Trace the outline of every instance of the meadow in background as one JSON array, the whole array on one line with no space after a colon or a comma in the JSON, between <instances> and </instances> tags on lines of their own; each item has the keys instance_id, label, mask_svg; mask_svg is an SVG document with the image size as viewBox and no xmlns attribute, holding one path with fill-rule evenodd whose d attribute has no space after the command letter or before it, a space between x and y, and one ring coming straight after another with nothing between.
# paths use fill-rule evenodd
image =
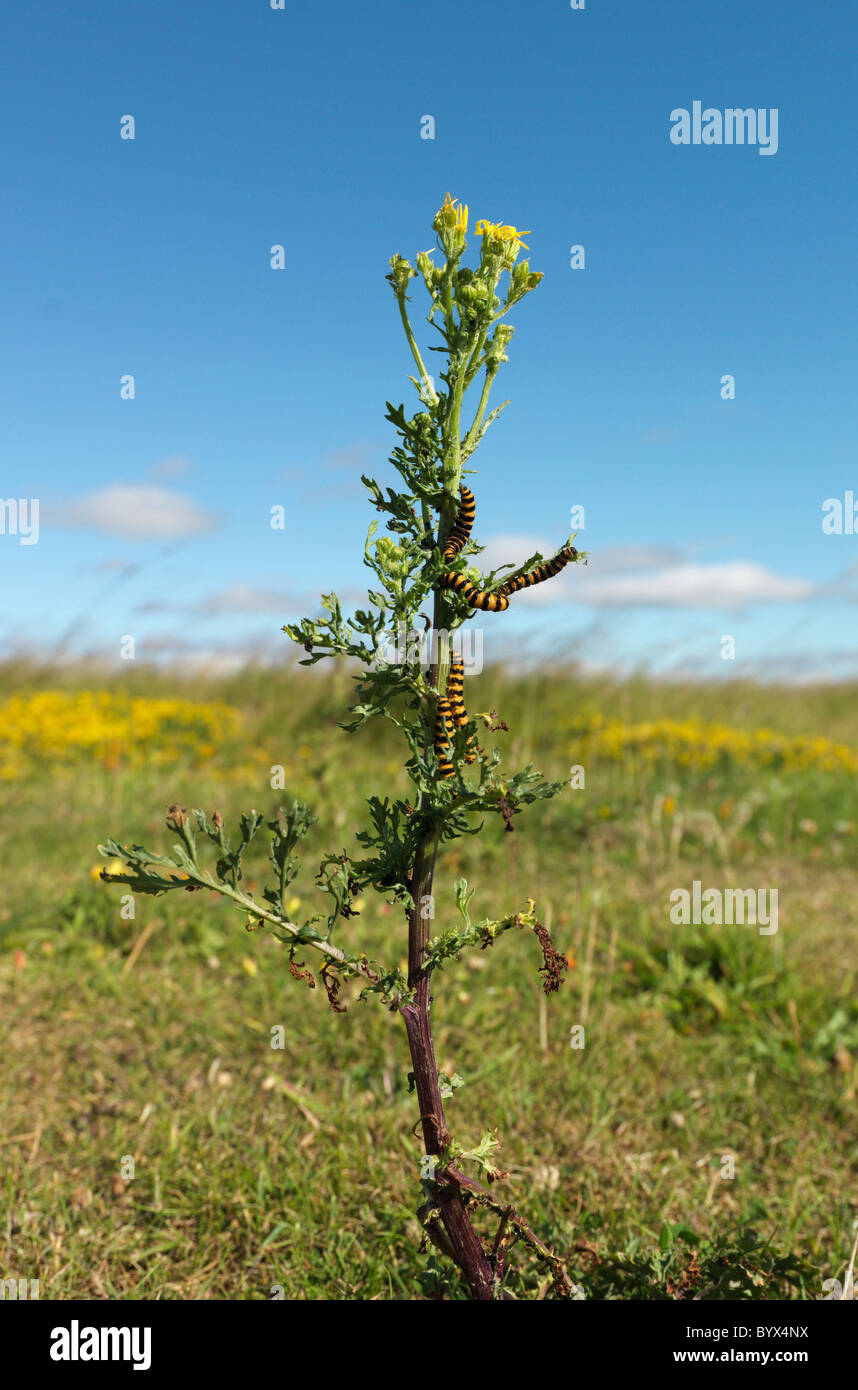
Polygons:
<instances>
[{"instance_id":1,"label":"meadow in background","mask_svg":"<svg viewBox=\"0 0 858 1390\"><path fill-rule=\"evenodd\" d=\"M481 739L554 779L583 766L586 785L519 815L511 836L499 820L448 855L436 887L436 934L453 921L456 877L479 884L474 910L485 916L529 894L571 963L563 990L546 1006L530 937L516 934L446 970L435 1019L439 1066L466 1079L449 1104L463 1136L499 1123L502 1199L523 1204L586 1297L814 1298L846 1270L858 1211L856 947L858 943L858 708L855 686L700 685L585 677L570 669L522 676L496 667L469 682L472 709L496 709L510 729ZM279 1285L287 1298L415 1298L425 1266L413 1211L422 1147L413 1133L407 1050L395 1018L358 1002L356 984L344 988L351 1019L332 1013L321 993L290 979L283 947L261 933L250 937L216 894L137 899L135 920L122 920L119 896L97 881L96 843L109 824L162 851L173 841L162 819L170 803L221 811L228 823L247 804L272 815L285 795L270 788L270 767L284 765L287 797L309 801L319 815L295 889L303 911L318 909L312 873L324 848L350 847L364 798L400 776L390 730L372 726L350 741L336 726L352 687L349 672L249 669L229 678L182 680L174 671L129 667L120 680L83 668L12 664L0 671L0 833L7 885L0 913L0 989L5 1066L0 1106L4 1276L40 1277L42 1298L268 1298ZM762 938L754 926L682 927L669 923L669 894L699 879L711 886L779 889L779 932ZM366 897L351 940L405 963L405 914ZM531 1298L545 1292L532 1272L511 1287ZM440 1287L430 1266L421 1283L430 1298ZM569 1046L574 1026L585 1026L584 1050ZM285 1028L285 1048L270 1048L275 1025ZM134 1180L120 1176L124 1155L135 1160Z\"/></svg>"}]
</instances>

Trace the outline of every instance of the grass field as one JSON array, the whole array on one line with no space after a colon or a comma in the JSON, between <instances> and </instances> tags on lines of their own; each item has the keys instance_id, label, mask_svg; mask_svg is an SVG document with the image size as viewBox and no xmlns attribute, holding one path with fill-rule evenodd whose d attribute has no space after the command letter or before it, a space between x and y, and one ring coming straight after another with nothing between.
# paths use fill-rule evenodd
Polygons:
<instances>
[{"instance_id":1,"label":"grass field","mask_svg":"<svg viewBox=\"0 0 858 1390\"><path fill-rule=\"evenodd\" d=\"M533 937L516 932L436 976L434 1015L439 1064L466 1079L449 1104L448 1120L466 1148L497 1128L506 1180L498 1190L561 1255L586 1298L814 1298L848 1266L858 1208L858 994L858 693L854 687L794 688L613 683L562 672L540 680L493 671L468 682L471 710L496 708L511 728L501 741L511 770L528 761L559 780L581 765L587 784L522 813L511 836L499 822L456 844L439 865L435 930L453 924L453 882L463 874L477 890L471 911L479 919L523 908L529 896L572 964L560 994L543 999ZM96 844L109 836L163 850L173 841L163 822L168 804L220 810L229 824L250 807L273 814L284 795L269 789L270 766L285 766L287 794L311 802L320 818L295 889L303 914L315 910L314 873L323 850L353 849L366 795L408 794L392 727L349 736L335 727L351 698L348 673L249 671L229 679L188 682L141 668L112 683L81 670L11 666L0 672L0 834L5 885L0 915L3 1076L0 1098L3 1254L0 1277L39 1278L42 1298L256 1298L387 1299L465 1295L420 1252L417 1114L402 1023L351 988L345 1015L289 975L281 945L244 927L223 899L182 894L137 899L134 920L122 919L119 892L95 880ZM707 886L778 889L779 931L764 937L753 926L672 926L668 895L696 879ZM403 911L367 896L349 941L392 964L405 959ZM541 1272L518 1252L511 1288L520 1298L551 1296ZM270 1028L283 1024L286 1048L271 1050ZM586 1047L570 1047L570 1029L582 1023ZM251 887L263 883L260 860L251 861Z\"/></svg>"}]
</instances>

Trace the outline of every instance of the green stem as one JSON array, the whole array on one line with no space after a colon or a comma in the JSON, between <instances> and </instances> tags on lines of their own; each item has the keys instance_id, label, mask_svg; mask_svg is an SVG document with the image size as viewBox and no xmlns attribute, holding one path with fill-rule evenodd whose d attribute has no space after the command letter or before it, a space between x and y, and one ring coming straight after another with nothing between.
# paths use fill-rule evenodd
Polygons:
<instances>
[{"instance_id":1,"label":"green stem","mask_svg":"<svg viewBox=\"0 0 858 1390\"><path fill-rule=\"evenodd\" d=\"M464 389L464 368L456 377L451 396L448 420L448 451L445 463L449 464L449 471L444 479L445 489L456 502L462 467L460 430L461 412Z\"/></svg>"},{"instance_id":2,"label":"green stem","mask_svg":"<svg viewBox=\"0 0 858 1390\"><path fill-rule=\"evenodd\" d=\"M473 441L483 420L491 389L497 370L491 371L487 368L477 412L464 442L464 450L469 451L473 446Z\"/></svg>"},{"instance_id":3,"label":"green stem","mask_svg":"<svg viewBox=\"0 0 858 1390\"><path fill-rule=\"evenodd\" d=\"M477 360L484 345L488 329L484 327L479 333L476 344L469 358L465 374L465 383L466 389L471 383L477 371Z\"/></svg>"},{"instance_id":4,"label":"green stem","mask_svg":"<svg viewBox=\"0 0 858 1390\"><path fill-rule=\"evenodd\" d=\"M427 395L431 397L432 404L437 404L438 397L430 380L429 375L424 364L412 329L407 314L404 297L397 296L401 318L409 345L420 374Z\"/></svg>"},{"instance_id":5,"label":"green stem","mask_svg":"<svg viewBox=\"0 0 858 1390\"><path fill-rule=\"evenodd\" d=\"M300 936L301 928L260 905L237 890L204 874L188 875L201 886L231 899L250 915L272 924L296 937ZM347 966L351 970L372 982L377 984L377 975L369 966L348 959L343 951L327 942L302 940L299 944L318 951L333 961ZM401 1001L397 1001L398 1008Z\"/></svg>"}]
</instances>

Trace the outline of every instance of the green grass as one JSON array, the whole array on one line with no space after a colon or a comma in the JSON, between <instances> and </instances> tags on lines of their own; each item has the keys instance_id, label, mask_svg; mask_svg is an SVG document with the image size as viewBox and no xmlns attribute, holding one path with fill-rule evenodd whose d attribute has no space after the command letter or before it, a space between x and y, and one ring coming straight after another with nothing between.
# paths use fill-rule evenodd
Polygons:
<instances>
[{"instance_id":1,"label":"green grass","mask_svg":"<svg viewBox=\"0 0 858 1390\"><path fill-rule=\"evenodd\" d=\"M242 713L242 728L210 761L161 769L35 764L25 780L0 784L0 839L5 870L0 925L3 1073L0 1095L1 1276L40 1277L42 1298L269 1298L275 1286L294 1299L463 1297L462 1287L419 1250L419 1141L404 1032L397 1019L350 987L344 1016L288 973L283 950L219 900L181 894L137 901L134 921L122 920L118 892L92 880L96 843L107 836L165 848L164 809L171 803L221 810L229 825L242 810L276 810L267 769L285 765L288 794L311 802L320 816L295 891L307 912L318 910L312 879L323 850L354 847L366 795L408 794L392 727L349 736L335 728L350 698L350 677L311 669L184 684L175 676L138 669L124 681L137 693L226 700ZM819 1297L823 1279L843 1276L858 1211L855 1109L858 1074L857 780L846 773L762 771L722 764L705 773L632 759L587 766L587 786L521 813L513 836L495 822L449 849L438 868L435 930L453 923L455 878L470 879L475 917L502 915L534 898L558 945L576 958L559 995L542 998L535 941L516 932L436 976L434 1022L439 1065L467 1081L449 1103L448 1122L466 1148L496 1128L507 1178L497 1189L560 1254L587 1297ZM597 710L631 723L671 716L826 736L858 749L856 688L780 689L743 684L670 686L640 679L620 684L563 673L541 680L489 671L467 684L471 710L496 708L511 728L502 743L511 768L531 759L546 775L565 779L578 756L571 717ZM762 939L752 927L674 927L668 919L669 892L700 877L705 886L778 887L780 932ZM369 896L349 940L391 964L405 961L404 914ZM86 671L8 667L0 673L0 698L13 691L93 685ZM511 1288L521 1297L551 1296L546 1280L518 1248ZM586 1048L570 1048L570 1028L584 1023ZM270 1028L284 1026L285 1049L271 1050ZM251 886L261 888L263 864L251 861ZM120 1177L126 1155L136 1163L133 1182ZM736 1177L720 1176L731 1155Z\"/></svg>"}]
</instances>

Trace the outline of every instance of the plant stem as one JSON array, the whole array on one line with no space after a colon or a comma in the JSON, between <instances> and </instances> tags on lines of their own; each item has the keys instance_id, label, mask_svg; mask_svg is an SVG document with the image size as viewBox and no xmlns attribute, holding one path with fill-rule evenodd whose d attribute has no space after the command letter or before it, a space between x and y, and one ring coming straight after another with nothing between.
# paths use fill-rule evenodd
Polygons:
<instances>
[{"instance_id":1,"label":"plant stem","mask_svg":"<svg viewBox=\"0 0 858 1390\"><path fill-rule=\"evenodd\" d=\"M401 1007L408 1038L426 1154L439 1154L449 1139L444 1113L432 1036L430 1012L430 976L422 967L422 957L430 936L429 915L423 906L431 896L438 843L438 831L432 831L420 842L415 857L412 885L413 907L409 913L409 987L414 989L413 1001ZM454 1258L468 1284L472 1297L478 1301L493 1301L495 1296L492 1267L468 1213L458 1181L447 1169L438 1169L435 1175L438 1205Z\"/></svg>"},{"instance_id":2,"label":"plant stem","mask_svg":"<svg viewBox=\"0 0 858 1390\"><path fill-rule=\"evenodd\" d=\"M215 881L206 874L196 873L192 877L193 881L219 895L230 898L250 915L267 922L296 937L300 936L301 928L277 912L264 908L244 894L221 881ZM333 962L347 965L352 970L372 983L377 983L378 976L369 966L360 961L348 961L344 952L339 948L323 940L300 941L301 946L319 951Z\"/></svg>"},{"instance_id":3,"label":"plant stem","mask_svg":"<svg viewBox=\"0 0 858 1390\"><path fill-rule=\"evenodd\" d=\"M431 1027L430 973L424 969L423 960L430 936L432 893L440 830L432 821L430 796L423 794L420 811L430 827L422 836L416 848L410 884L413 905L409 913L409 989L414 991L412 1000L400 1008L406 1027L423 1132L425 1152L429 1155L439 1154L449 1140L444 1112ZM438 1169L435 1175L438 1204L453 1256L468 1284L472 1297L478 1301L494 1301L495 1289L492 1267L471 1220L457 1179L447 1169ZM439 679L444 680L448 657L446 650L438 653L438 664L430 674L430 681L439 689ZM443 594L436 590L433 620L435 631L439 630Z\"/></svg>"},{"instance_id":4,"label":"plant stem","mask_svg":"<svg viewBox=\"0 0 858 1390\"><path fill-rule=\"evenodd\" d=\"M397 296L402 322L411 351L421 376L424 387L433 404L437 403L438 397L432 385L408 318L404 297Z\"/></svg>"},{"instance_id":5,"label":"plant stem","mask_svg":"<svg viewBox=\"0 0 858 1390\"><path fill-rule=\"evenodd\" d=\"M433 819L431 797L424 793L419 810L427 827L416 848L410 880L412 906L409 912L408 990L413 991L410 1001L400 1006L408 1038L426 1155L439 1155L449 1141L431 1030L430 972L424 969L423 959L430 937L432 891L440 831ZM435 1171L435 1194L451 1253L469 1287L473 1300L494 1301L495 1284L492 1266L473 1225L456 1175L445 1167ZM445 448L442 469L444 488L439 525L439 542L441 546L454 523L462 465L460 423L467 365L475 359L465 355L451 386L443 430ZM436 690L445 690L449 653L446 646L431 667L429 680ZM410 348L425 382L426 373L408 318L403 298L398 303ZM442 300L449 335L453 330L452 268L448 265ZM444 594L436 589L433 622L435 634L439 632L444 611ZM431 738L433 708L425 709L426 742ZM484 387L483 408L488 394Z\"/></svg>"},{"instance_id":6,"label":"plant stem","mask_svg":"<svg viewBox=\"0 0 858 1390\"><path fill-rule=\"evenodd\" d=\"M479 332L472 352L469 357L465 373L465 389L469 387L476 373L478 360L484 346L487 333L487 328L483 327Z\"/></svg>"},{"instance_id":7,"label":"plant stem","mask_svg":"<svg viewBox=\"0 0 858 1390\"><path fill-rule=\"evenodd\" d=\"M472 449L474 440L482 422L493 382L497 372L490 372L487 368L477 412L473 422L464 442L464 447L467 452Z\"/></svg>"}]
</instances>

